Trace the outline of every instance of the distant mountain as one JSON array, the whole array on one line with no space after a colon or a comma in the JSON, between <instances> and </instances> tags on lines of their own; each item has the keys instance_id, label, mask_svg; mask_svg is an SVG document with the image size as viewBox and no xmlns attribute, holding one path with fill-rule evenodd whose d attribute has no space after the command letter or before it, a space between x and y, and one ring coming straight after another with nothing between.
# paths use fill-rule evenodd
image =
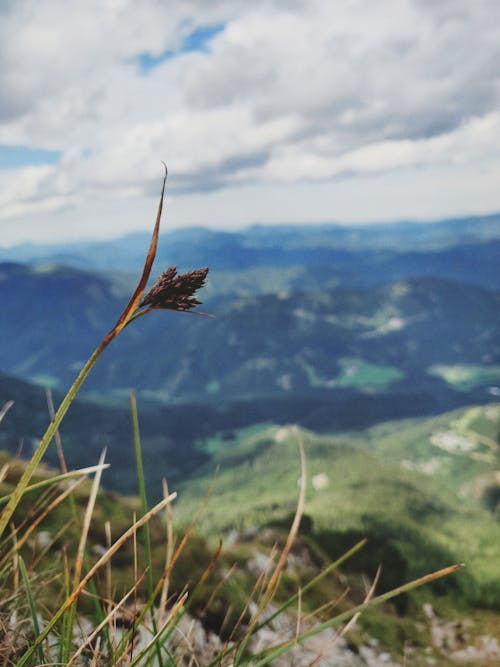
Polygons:
<instances>
[{"instance_id":1,"label":"distant mountain","mask_svg":"<svg viewBox=\"0 0 500 667\"><path fill-rule=\"evenodd\" d=\"M474 393L475 400L486 400L485 388L500 383L500 292L434 278L412 278L373 288L338 288L329 290L214 297L208 305L217 318L209 319L171 312L154 312L131 326L105 353L85 386L86 391L121 394L131 388L158 400L200 402L296 395L341 398L345 395L418 392L439 395L450 387ZM42 270L5 263L0 266L0 283L3 295L0 335L8 343L0 348L0 368L8 373L60 389L69 385L85 359L114 322L126 300L123 292L103 277L72 269L56 268ZM468 383L454 383L449 369L459 365L470 377Z\"/></svg>"},{"instance_id":2,"label":"distant mountain","mask_svg":"<svg viewBox=\"0 0 500 667\"><path fill-rule=\"evenodd\" d=\"M500 289L500 281L497 258L500 252L500 214L496 215L428 223L399 223L358 226L322 225L256 226L236 232L225 232L196 228L168 231L168 222L160 240L156 266L177 265L181 270L209 264L213 273L213 286L218 291L238 290L273 291L268 279L277 280L286 288L295 288L297 283L312 289L321 286L379 284L411 275L433 275ZM86 270L138 275L149 241L149 234L137 233L112 241L40 246L28 244L0 250L0 261L36 264L62 264Z\"/></svg>"},{"instance_id":3,"label":"distant mountain","mask_svg":"<svg viewBox=\"0 0 500 667\"><path fill-rule=\"evenodd\" d=\"M197 227L168 231L168 209L163 234L168 245L178 251L193 245L212 247L225 244L229 238L234 238L239 245L250 247L271 247L277 244L282 247L316 247L329 245L346 250L388 249L407 250L435 250L463 244L500 239L500 212L488 215L446 219L432 222L403 221L399 222L343 225L338 223L308 224L253 225L235 232L220 231ZM95 269L110 261L113 266L124 266L127 257L129 261L139 260L140 244L147 244L151 234L142 232L134 232L120 238L103 241L80 241L63 244L41 244L25 243L6 248L0 248L0 261L16 261L29 263L40 260L61 261L67 263L67 258L71 257ZM162 243L158 252L162 254Z\"/></svg>"},{"instance_id":4,"label":"distant mountain","mask_svg":"<svg viewBox=\"0 0 500 667\"><path fill-rule=\"evenodd\" d=\"M117 450L129 435L128 394L134 388L147 421L148 450L161 456L173 476L189 474L199 464L199 444L211 435L260 422L295 422L321 432L368 425L392 418L434 414L457 406L486 402L500 394L500 216L429 224L390 225L361 228L326 226L255 227L235 234L192 229L165 234L153 276L171 262L184 269L210 265L209 283L203 292L204 308L215 315L215 320L166 311L149 314L124 331L105 352L83 388L82 396L99 404L84 404L92 416L83 419L83 408L75 408L64 427L71 455L86 463L108 439ZM37 263L0 262L0 286L2 297L0 371L61 392L67 389L87 357L119 316L140 270L148 235L137 235L117 242L54 248L24 247L25 258L37 258ZM26 406L6 444L14 451L21 437L28 443L44 431L46 412L43 389L29 388ZM124 456L111 483L126 489L133 483L132 460ZM11 378L2 395L8 401L16 381ZM55 259L74 262L74 267L53 263ZM151 471L156 481L161 477L161 466ZM77 268L86 262L100 270ZM31 418L30 405L37 406Z\"/></svg>"}]
</instances>

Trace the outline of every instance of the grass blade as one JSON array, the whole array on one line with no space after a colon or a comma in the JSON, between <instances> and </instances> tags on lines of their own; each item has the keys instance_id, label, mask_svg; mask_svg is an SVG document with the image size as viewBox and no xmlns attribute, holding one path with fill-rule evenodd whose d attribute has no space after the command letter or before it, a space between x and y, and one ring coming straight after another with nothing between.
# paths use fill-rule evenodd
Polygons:
<instances>
[{"instance_id":1,"label":"grass blade","mask_svg":"<svg viewBox=\"0 0 500 667\"><path fill-rule=\"evenodd\" d=\"M21 555L19 555L19 567L21 574L27 597L34 630L36 636L40 635L40 628L34 600L31 589L28 575L24 561ZM45 661L42 647L40 644L37 648L37 658L42 665Z\"/></svg>"},{"instance_id":2,"label":"grass blade","mask_svg":"<svg viewBox=\"0 0 500 667\"><path fill-rule=\"evenodd\" d=\"M58 484L59 482L81 476L86 476L108 468L110 464L105 463L101 465L92 466L63 473L40 481L26 487L22 495L43 489ZM0 497L0 505L7 503L12 494L7 494L7 495Z\"/></svg>"},{"instance_id":3,"label":"grass blade","mask_svg":"<svg viewBox=\"0 0 500 667\"><path fill-rule=\"evenodd\" d=\"M83 578L54 615L48 624L21 658L18 663L18 667L25 665L37 648L77 599L98 570L106 564L109 560L123 545L133 534L141 526L164 508L168 503L173 501L177 496L176 492L172 494L152 508L146 515L142 517L121 535L99 560L98 560Z\"/></svg>"},{"instance_id":4,"label":"grass blade","mask_svg":"<svg viewBox=\"0 0 500 667\"><path fill-rule=\"evenodd\" d=\"M320 573L301 588L302 596L310 589L322 580L326 576L337 568L366 545L367 539L365 538L356 544L336 560L330 564ZM297 601L298 597L298 592L292 596L261 623L255 627L255 632L256 632L267 625Z\"/></svg>"},{"instance_id":5,"label":"grass blade","mask_svg":"<svg viewBox=\"0 0 500 667\"><path fill-rule=\"evenodd\" d=\"M100 356L109 344L127 324L139 302L146 286L156 254L167 172L165 166L165 172L155 226L141 277L128 303L114 327L106 335L85 363L61 403L50 424L27 465L17 485L0 517L0 539L3 534L29 482L53 438L63 419L85 380Z\"/></svg>"},{"instance_id":6,"label":"grass blade","mask_svg":"<svg viewBox=\"0 0 500 667\"><path fill-rule=\"evenodd\" d=\"M268 664L274 659L285 653L296 644L304 641L304 640L317 634L328 628L335 627L348 620L353 616L370 608L378 606L384 602L401 594L428 583L439 578L446 576L462 568L464 564L455 564L419 578L360 604L347 611L342 613L335 617L317 625L301 634L298 638L294 638L285 642L278 646L264 651L258 655L245 658L241 664L247 664L252 659L252 667L263 667Z\"/></svg>"},{"instance_id":7,"label":"grass blade","mask_svg":"<svg viewBox=\"0 0 500 667\"><path fill-rule=\"evenodd\" d=\"M137 407L135 393L131 392L130 397L133 431L134 448L139 491L142 513L143 515L147 513L148 507L144 474L141 443ZM154 586L153 581L153 570L151 546L151 539L149 523L146 523L141 530L146 561L146 585L148 598L152 596ZM163 667L163 662L161 652L161 648L158 641L155 641L158 666ZM158 628L156 618L152 610L152 623L154 635L158 635ZM154 599L151 608L153 610L154 603Z\"/></svg>"},{"instance_id":8,"label":"grass blade","mask_svg":"<svg viewBox=\"0 0 500 667\"><path fill-rule=\"evenodd\" d=\"M85 513L81 530L81 534L79 542L74 566L73 587L77 586L80 579L85 556L87 540L92 516L100 484L102 472L102 467L106 454L106 450L104 450L101 455L98 466L98 470L94 478ZM68 661L72 645L73 629L76 613L76 608L74 604L69 610L66 630L67 634L64 636L62 650L63 662Z\"/></svg>"},{"instance_id":9,"label":"grass blade","mask_svg":"<svg viewBox=\"0 0 500 667\"><path fill-rule=\"evenodd\" d=\"M292 524L284 547L281 553L275 568L252 620L250 626L237 651L234 663L238 666L250 638L253 635L258 624L258 620L261 615L274 596L279 585L280 579L285 566L289 554L297 535L305 504L305 499L307 479L307 468L303 442L300 430L296 426L294 428L297 438L300 455L301 469L300 487L296 510Z\"/></svg>"},{"instance_id":10,"label":"grass blade","mask_svg":"<svg viewBox=\"0 0 500 667\"><path fill-rule=\"evenodd\" d=\"M119 602L112 606L109 612L87 637L85 640L77 650L71 657L67 663L67 667L70 667L83 652L88 645L96 638L99 633L113 618L131 595L136 591L142 580L142 577L136 581L133 586L122 598Z\"/></svg>"},{"instance_id":11,"label":"grass blade","mask_svg":"<svg viewBox=\"0 0 500 667\"><path fill-rule=\"evenodd\" d=\"M14 401L10 400L5 403L0 411L0 422L1 422L7 413L14 404Z\"/></svg>"}]
</instances>

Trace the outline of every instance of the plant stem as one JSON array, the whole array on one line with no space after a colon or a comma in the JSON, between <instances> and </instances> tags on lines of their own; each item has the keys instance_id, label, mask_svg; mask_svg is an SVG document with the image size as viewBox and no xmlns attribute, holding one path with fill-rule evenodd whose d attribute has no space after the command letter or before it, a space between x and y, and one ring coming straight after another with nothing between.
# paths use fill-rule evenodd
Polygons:
<instances>
[{"instance_id":1,"label":"plant stem","mask_svg":"<svg viewBox=\"0 0 500 667\"><path fill-rule=\"evenodd\" d=\"M134 447L138 480L139 492L141 503L142 515L146 514L148 510L148 506L142 456L142 452L136 398L134 392L131 392L130 398L133 432ZM149 523L145 523L142 529L143 543L147 567L146 576L146 585L148 597L152 596L154 587L153 578L153 570L151 544L151 537ZM154 643L159 667L163 667L163 662L159 638ZM158 634L158 627L154 611L154 599L151 609L153 632L156 637Z\"/></svg>"},{"instance_id":2,"label":"plant stem","mask_svg":"<svg viewBox=\"0 0 500 667\"><path fill-rule=\"evenodd\" d=\"M66 413L77 394L81 386L103 351L109 344L129 322L135 313L147 283L156 254L167 174L166 164L165 171L154 229L141 276L135 289L114 327L110 330L86 362L64 398L21 477L7 505L0 516L0 540L35 470L39 464Z\"/></svg>"},{"instance_id":3,"label":"plant stem","mask_svg":"<svg viewBox=\"0 0 500 667\"><path fill-rule=\"evenodd\" d=\"M84 365L63 400L34 453L31 459L27 465L18 483L0 517L0 539L3 534L33 475L65 415L76 396L81 386L95 364L100 355L112 339L106 337L95 350Z\"/></svg>"}]
</instances>

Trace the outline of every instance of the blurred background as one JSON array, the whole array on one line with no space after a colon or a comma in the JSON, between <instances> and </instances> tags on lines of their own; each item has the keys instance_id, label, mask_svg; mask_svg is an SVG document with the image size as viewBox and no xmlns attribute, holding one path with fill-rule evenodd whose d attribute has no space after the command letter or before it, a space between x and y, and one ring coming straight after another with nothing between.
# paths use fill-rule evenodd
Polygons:
<instances>
[{"instance_id":1,"label":"blurred background","mask_svg":"<svg viewBox=\"0 0 500 667\"><path fill-rule=\"evenodd\" d=\"M304 439L308 461L307 533L332 559L340 547L368 534L374 546L371 560L356 567L372 576L379 561L390 563L382 588L458 560L471 565L465 578L433 593L458 596L468 615L481 612L484 629L500 608L500 584L495 566L500 556L500 80L500 5L494 1L380 0L213 2L6 0L0 3L0 280L1 294L0 399L16 401L0 427L0 447L27 456L47 426L47 389L57 403L90 353L120 313L140 273L156 213L165 160L169 168L163 226L153 278L172 264L182 271L209 265L208 285L199 294L211 319L173 312L155 312L128 328L103 356L60 431L69 465L91 465L106 445L111 466L103 485L128 494L137 492L128 403L130 390L137 392L149 495L159 498L163 476L181 493L177 513L189 519L220 465L214 501L201 526L228 534L287 519L295 504L299 471L295 424ZM447 657L461 646L454 634ZM47 460L57 465L55 449Z\"/></svg>"}]
</instances>

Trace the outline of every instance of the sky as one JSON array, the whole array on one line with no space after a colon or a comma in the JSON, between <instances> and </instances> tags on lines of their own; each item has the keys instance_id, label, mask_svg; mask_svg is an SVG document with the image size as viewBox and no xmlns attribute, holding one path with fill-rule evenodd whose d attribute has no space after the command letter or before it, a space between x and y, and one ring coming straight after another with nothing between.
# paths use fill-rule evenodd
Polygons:
<instances>
[{"instance_id":1,"label":"sky","mask_svg":"<svg viewBox=\"0 0 500 667\"><path fill-rule=\"evenodd\" d=\"M369 222L408 219L424 220L500 211L500 3L496 0L251 0L0 0L0 245L111 237L152 228L165 161L169 169L166 214L170 228L192 225L231 229L254 223Z\"/></svg>"}]
</instances>

